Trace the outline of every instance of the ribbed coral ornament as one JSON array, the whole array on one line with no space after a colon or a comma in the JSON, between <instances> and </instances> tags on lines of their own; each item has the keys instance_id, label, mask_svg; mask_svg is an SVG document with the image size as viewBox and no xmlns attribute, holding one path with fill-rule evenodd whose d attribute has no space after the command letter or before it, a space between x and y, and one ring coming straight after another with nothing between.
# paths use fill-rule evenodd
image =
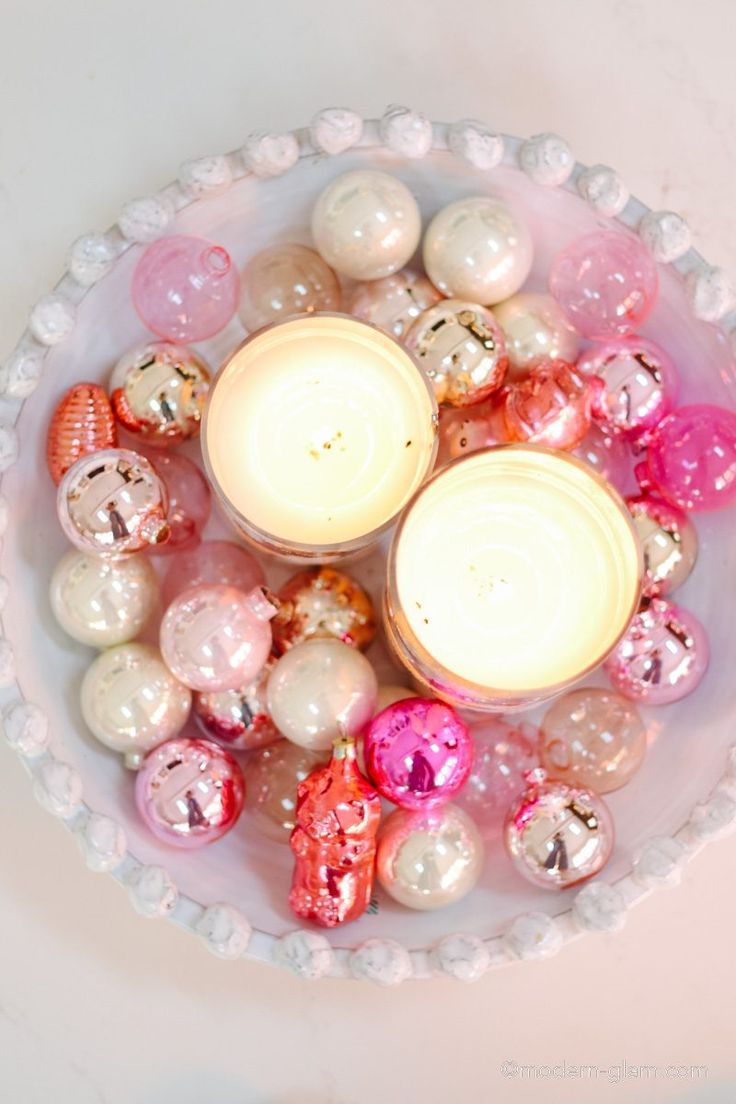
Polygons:
<instances>
[{"instance_id":1,"label":"ribbed coral ornament","mask_svg":"<svg viewBox=\"0 0 736 1104\"><path fill-rule=\"evenodd\" d=\"M114 447L117 443L117 430L111 404L105 391L96 383L78 383L68 390L57 405L50 423L47 436L47 466L54 483L58 485L64 475L81 457L100 450Z\"/></svg>"}]
</instances>

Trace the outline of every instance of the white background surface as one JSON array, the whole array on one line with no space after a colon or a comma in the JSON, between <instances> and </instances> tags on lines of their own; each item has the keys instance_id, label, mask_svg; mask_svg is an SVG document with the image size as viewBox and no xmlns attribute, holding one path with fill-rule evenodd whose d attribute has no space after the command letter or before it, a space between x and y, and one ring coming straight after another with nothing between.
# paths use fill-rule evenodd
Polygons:
<instances>
[{"instance_id":1,"label":"white background surface","mask_svg":"<svg viewBox=\"0 0 736 1104\"><path fill-rule=\"evenodd\" d=\"M219 962L172 926L138 919L113 881L87 873L69 834L36 807L20 763L3 747L0 751L0 1100L5 1104L354 1104L415 1101L731 1101L736 1093L736 957L734 953L736 840L713 845L691 865L682 888L654 896L631 913L624 931L615 937L586 937L549 962L524 964L491 973L471 988L440 980L387 991L345 982L306 983L254 964ZM167 183L183 158L234 147L251 129L301 126L318 108L339 103L376 116L389 101L408 103L441 120L473 115L521 136L551 128L567 136L580 160L612 162L643 201L685 213L707 258L736 270L736 81L731 0L597 0L517 0L513 3L379 0L267 3L76 0L0 0L0 357L10 350L32 302L55 282L67 246L81 231L109 226L123 201ZM706 1065L708 1077L608 1080L503 1078L502 1060L541 1065Z\"/></svg>"}]
</instances>

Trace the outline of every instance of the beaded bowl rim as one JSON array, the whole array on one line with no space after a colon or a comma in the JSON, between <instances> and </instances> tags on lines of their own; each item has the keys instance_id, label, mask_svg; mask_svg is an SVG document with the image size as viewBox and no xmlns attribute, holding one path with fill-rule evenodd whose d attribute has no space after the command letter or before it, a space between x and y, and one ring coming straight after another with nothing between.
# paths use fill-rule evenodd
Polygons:
<instances>
[{"instance_id":1,"label":"beaded bowl rim","mask_svg":"<svg viewBox=\"0 0 736 1104\"><path fill-rule=\"evenodd\" d=\"M332 946L319 931L298 928L280 937L251 927L243 913L224 902L203 905L180 892L163 866L143 865L128 849L123 828L109 816L94 812L83 800L81 775L51 752L48 716L24 697L17 681L13 651L4 617L0 644L0 683L5 737L32 776L37 801L75 834L89 869L108 873L127 889L133 907L145 918L165 917L198 936L210 951L225 959L245 958L285 966L303 978L335 977L364 979L383 985L444 975L471 982L493 967L520 960L546 958L585 932L612 932L622 928L628 908L660 887L678 883L684 864L708 842L736 827L736 744L729 749L721 778L672 836L653 836L638 850L630 871L614 881L592 881L576 892L569 909L553 917L543 912L523 912L501 933L486 939L462 932L447 935L431 946L411 949L393 939L371 938L353 948ZM525 140L504 135L474 118L452 124L432 123L422 114L405 107L390 106L379 120L366 120L349 109L332 108L316 113L309 127L283 133L255 132L234 151L184 162L177 179L157 193L125 204L116 224L106 232L82 235L71 247L65 272L52 291L36 303L20 341L0 370L0 390L6 410L0 425L0 475L17 460L20 448L15 426L23 402L38 386L47 350L72 335L77 304L131 246L161 238L179 210L223 192L247 175L265 178L281 175L305 158L336 159L346 150L387 148L397 156L415 160L433 152L448 152L476 169L487 180L498 165L517 169L541 187L562 187L639 236L658 263L671 265L684 279L692 313L697 320L721 325L736 352L736 296L724 271L707 263L691 245L689 227L672 211L653 211L631 195L616 172L603 164L588 168L576 162L566 141L549 132ZM9 508L0 488L0 534L7 528ZM0 575L0 608L9 594L10 581Z\"/></svg>"}]
</instances>

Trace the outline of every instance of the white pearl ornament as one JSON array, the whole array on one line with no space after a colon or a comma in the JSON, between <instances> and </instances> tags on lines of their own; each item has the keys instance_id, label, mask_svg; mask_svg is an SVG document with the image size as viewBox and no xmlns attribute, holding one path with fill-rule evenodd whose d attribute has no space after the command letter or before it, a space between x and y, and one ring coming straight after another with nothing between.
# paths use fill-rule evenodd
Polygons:
<instances>
[{"instance_id":1,"label":"white pearl ornament","mask_svg":"<svg viewBox=\"0 0 736 1104\"><path fill-rule=\"evenodd\" d=\"M83 644L104 648L130 641L139 635L155 608L158 595L158 579L149 561L139 554L118 560L108 560L71 549L58 564L51 579L50 594L52 609L59 624L69 636Z\"/></svg>"}]
</instances>

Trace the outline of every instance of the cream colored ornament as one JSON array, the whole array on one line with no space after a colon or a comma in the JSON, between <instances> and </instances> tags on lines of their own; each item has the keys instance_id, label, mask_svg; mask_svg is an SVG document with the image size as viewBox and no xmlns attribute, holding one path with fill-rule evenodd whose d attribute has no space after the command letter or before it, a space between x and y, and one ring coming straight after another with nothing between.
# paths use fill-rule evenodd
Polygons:
<instances>
[{"instance_id":1,"label":"cream colored ornament","mask_svg":"<svg viewBox=\"0 0 736 1104\"><path fill-rule=\"evenodd\" d=\"M580 337L567 320L561 308L551 296L538 293L521 292L496 305L493 312L504 333L509 364L507 379L517 378L548 359L561 359L569 363L575 363L580 349Z\"/></svg>"},{"instance_id":2,"label":"cream colored ornament","mask_svg":"<svg viewBox=\"0 0 736 1104\"><path fill-rule=\"evenodd\" d=\"M57 621L67 634L81 643L100 648L106 648L133 640L145 626L155 608L158 596L158 578L148 559L141 555L133 555L124 559L110 560L71 549L60 560L52 576L50 587L51 606Z\"/></svg>"}]
</instances>

